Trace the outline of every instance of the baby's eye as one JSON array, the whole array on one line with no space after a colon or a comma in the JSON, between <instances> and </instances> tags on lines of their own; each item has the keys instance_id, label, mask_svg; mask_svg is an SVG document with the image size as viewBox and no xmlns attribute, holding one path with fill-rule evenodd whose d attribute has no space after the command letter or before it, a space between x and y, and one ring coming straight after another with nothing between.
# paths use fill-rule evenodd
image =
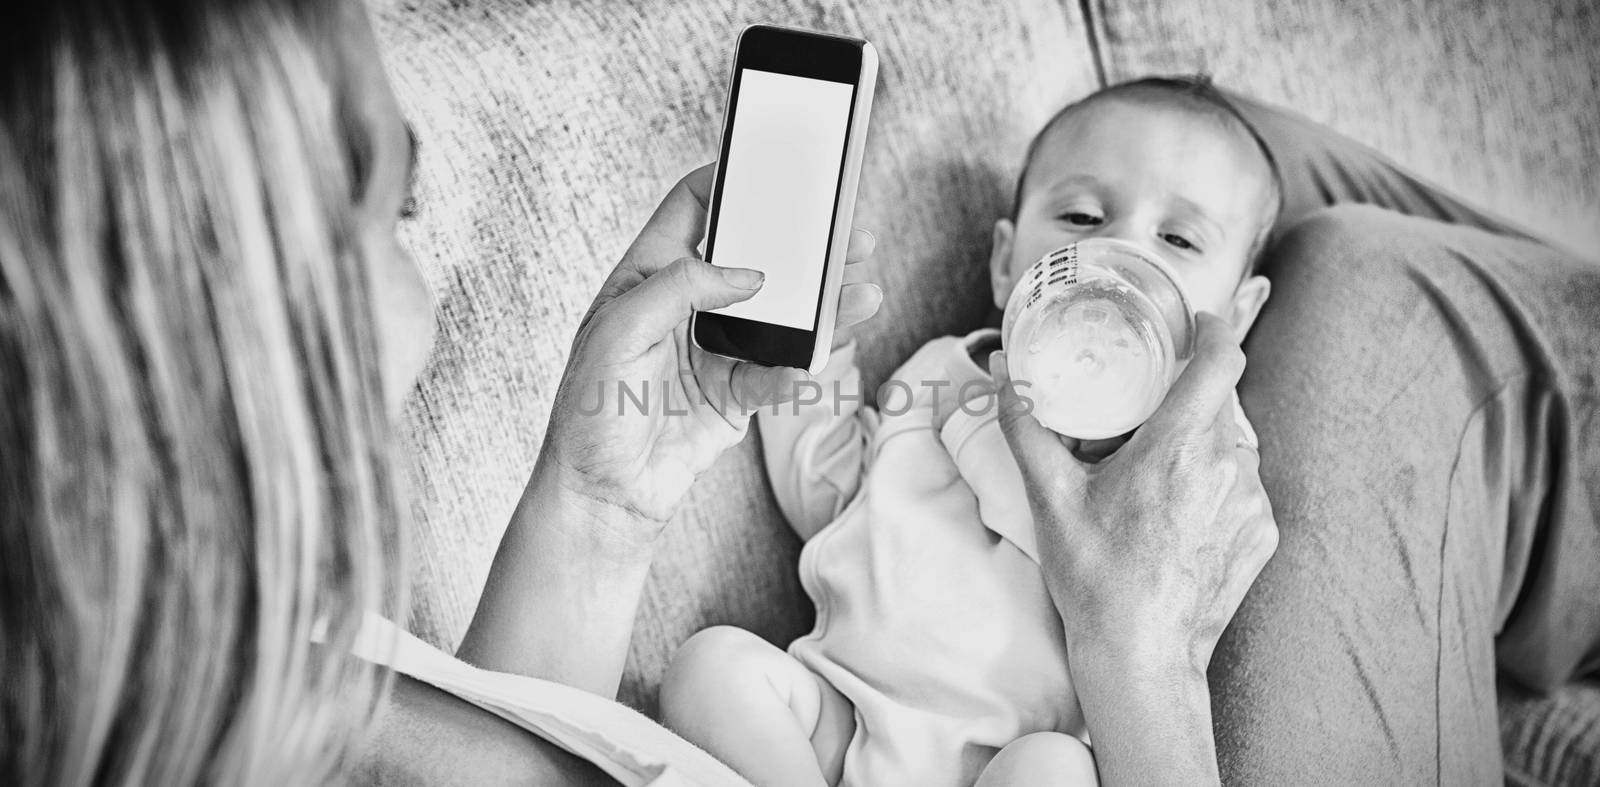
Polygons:
<instances>
[{"instance_id":1,"label":"baby's eye","mask_svg":"<svg viewBox=\"0 0 1600 787\"><path fill-rule=\"evenodd\" d=\"M1078 226L1099 226L1103 221L1101 217L1092 214L1081 212L1069 212L1062 215L1061 218L1071 225Z\"/></svg>"},{"instance_id":2,"label":"baby's eye","mask_svg":"<svg viewBox=\"0 0 1600 787\"><path fill-rule=\"evenodd\" d=\"M1199 251L1198 247L1186 238L1180 235L1173 233L1165 233L1160 236L1165 242L1179 249L1189 251Z\"/></svg>"},{"instance_id":3,"label":"baby's eye","mask_svg":"<svg viewBox=\"0 0 1600 787\"><path fill-rule=\"evenodd\" d=\"M408 220L415 217L419 211L419 207L416 198L408 194L403 201L399 211L399 216L401 220Z\"/></svg>"}]
</instances>

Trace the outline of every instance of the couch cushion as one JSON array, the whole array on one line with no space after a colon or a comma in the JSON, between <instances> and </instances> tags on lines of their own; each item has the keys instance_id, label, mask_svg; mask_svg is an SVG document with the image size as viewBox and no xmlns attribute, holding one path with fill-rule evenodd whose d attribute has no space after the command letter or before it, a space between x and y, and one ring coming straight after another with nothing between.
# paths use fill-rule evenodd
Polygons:
<instances>
[{"instance_id":1,"label":"couch cushion","mask_svg":"<svg viewBox=\"0 0 1600 787\"><path fill-rule=\"evenodd\" d=\"M1154 73L1208 71L1222 84L1294 109L1374 147L1465 198L1557 240L1588 257L1600 259L1600 52L1600 5L1590 0L1555 0L1540 3L1460 0L1396 3L1385 0L1311 0L1239 3L1234 0L1085 0L1107 79L1113 82Z\"/></svg>"},{"instance_id":2,"label":"couch cushion","mask_svg":"<svg viewBox=\"0 0 1600 787\"><path fill-rule=\"evenodd\" d=\"M438 298L439 338L432 361L407 409L405 425L418 459L413 481L422 504L412 536L415 584L412 630L437 645L453 647L469 621L499 537L533 463L573 332L600 281L677 176L715 157L726 76L737 31L750 22L768 21L863 35L876 43L883 58L857 219L879 237L876 275L889 299L860 355L870 385L932 335L967 330L985 319L989 299L985 260L991 224L1009 201L1010 182L1028 137L1056 106L1095 87L1095 74L1075 5L1038 0L993 5L982 0L898 0L873 4L807 0L656 2L373 0L375 24L400 101L421 142L417 193L422 213L403 231ZM715 622L745 626L780 644L805 631L811 610L795 579L798 545L771 501L752 438L706 474L665 536L643 601L622 698L653 712L656 681L672 652L691 632Z\"/></svg>"}]
</instances>

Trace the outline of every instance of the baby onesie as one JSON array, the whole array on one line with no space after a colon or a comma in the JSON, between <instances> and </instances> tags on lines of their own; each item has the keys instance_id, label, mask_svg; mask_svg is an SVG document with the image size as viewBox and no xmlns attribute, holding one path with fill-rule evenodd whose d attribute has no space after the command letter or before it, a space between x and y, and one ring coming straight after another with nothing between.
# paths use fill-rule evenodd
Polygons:
<instances>
[{"instance_id":1,"label":"baby onesie","mask_svg":"<svg viewBox=\"0 0 1600 787\"><path fill-rule=\"evenodd\" d=\"M788 652L853 702L857 726L845 757L842 785L971 785L999 749L1025 734L1047 730L1083 736L1083 720L1069 676L1063 628L1037 562L1033 522L1020 474L1000 429L992 379L970 358L970 348L996 342L998 332L988 328L963 337L943 337L925 345L880 388L878 409L862 408L853 346L840 349L816 380L824 388L817 404L782 404L758 414L768 471L780 506L801 534L815 532L800 554L800 579L817 610L814 631L791 644Z\"/></svg>"}]
</instances>

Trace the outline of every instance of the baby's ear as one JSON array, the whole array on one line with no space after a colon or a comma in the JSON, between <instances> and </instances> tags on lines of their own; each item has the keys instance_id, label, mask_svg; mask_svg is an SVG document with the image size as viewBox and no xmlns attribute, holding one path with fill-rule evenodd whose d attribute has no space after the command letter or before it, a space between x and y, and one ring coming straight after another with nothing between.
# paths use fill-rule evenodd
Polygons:
<instances>
[{"instance_id":1,"label":"baby's ear","mask_svg":"<svg viewBox=\"0 0 1600 787\"><path fill-rule=\"evenodd\" d=\"M1005 217L996 221L994 226L990 259L990 269L994 303L997 309L1004 310L1015 283L1011 269L1011 262L1015 230L1013 222Z\"/></svg>"},{"instance_id":2,"label":"baby's ear","mask_svg":"<svg viewBox=\"0 0 1600 787\"><path fill-rule=\"evenodd\" d=\"M1240 284L1232 298L1230 321L1233 327L1235 340L1242 344L1257 317L1270 296L1271 284L1265 276L1251 275Z\"/></svg>"}]
</instances>

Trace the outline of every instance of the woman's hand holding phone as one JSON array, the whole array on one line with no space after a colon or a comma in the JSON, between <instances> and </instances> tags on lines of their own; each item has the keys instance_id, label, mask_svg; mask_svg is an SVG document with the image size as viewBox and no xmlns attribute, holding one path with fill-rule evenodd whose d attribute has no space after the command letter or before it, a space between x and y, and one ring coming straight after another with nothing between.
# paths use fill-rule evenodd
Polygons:
<instances>
[{"instance_id":1,"label":"woman's hand holding phone","mask_svg":"<svg viewBox=\"0 0 1600 787\"><path fill-rule=\"evenodd\" d=\"M755 409L792 399L807 373L801 369L762 366L709 353L695 347L687 332L692 311L718 308L747 299L759 291L759 273L713 266L696 258L694 250L702 235L714 169L709 164L686 175L667 196L609 276L581 324L553 408L541 461L565 489L627 512L646 524L643 535L651 540L676 509L691 484L721 453L742 439ZM864 264L876 245L871 233L853 230L836 325L843 330L873 316L882 302L882 289L866 280Z\"/></svg>"},{"instance_id":2,"label":"woman's hand holding phone","mask_svg":"<svg viewBox=\"0 0 1600 787\"><path fill-rule=\"evenodd\" d=\"M713 171L709 165L690 173L673 188L607 279L579 327L553 407L539 461L506 530L474 618L457 655L485 668L555 680L605 696L614 696L623 670L638 604L654 555L655 541L697 476L744 436L752 411L762 404L789 399L806 372L738 362L698 350L687 335L691 312L746 300L760 289L761 275L755 271L715 267L698 259L693 251L703 230ZM858 283L844 288L838 320L849 325L872 316L882 298L876 286ZM872 243L853 244L852 264L865 260Z\"/></svg>"},{"instance_id":3,"label":"woman's hand holding phone","mask_svg":"<svg viewBox=\"0 0 1600 787\"><path fill-rule=\"evenodd\" d=\"M820 335L835 323L847 327L874 314L883 297L879 288L864 282L859 265L872 251L871 235L852 231L846 245L837 233L850 221L876 61L866 41L754 25L742 34L735 62L749 65L744 77L775 88L748 91L767 100L766 130L823 158L844 154L836 181L824 178L790 145L776 159L787 178L761 168L737 168L747 188L722 189L711 165L688 174L667 195L605 282L579 326L553 408L538 462L506 529L459 656L482 667L554 680L614 697L658 537L697 477L744 436L754 409L794 398L807 371L739 361L699 349L690 325L714 327L755 326L739 333L739 342L777 340L778 353L728 353L775 364L820 368L828 348ZM722 257L720 268L702 260L695 250L712 225L737 229L745 247L731 240L714 248L717 232L706 238L707 257ZM770 192L791 193L800 185L810 186L789 212L771 209ZM827 258L815 260L800 253L819 227L827 231ZM714 189L720 190L717 203L761 210L707 215ZM764 274L774 278L771 303L744 303L761 291ZM706 313L743 303L755 320ZM813 106L832 107L836 122L819 123ZM799 62L820 73L774 73ZM791 313L798 304L818 308L808 320ZM806 279L811 261L822 264L820 280ZM835 197L826 205L814 192L830 189ZM752 142L770 141L758 122ZM730 112L721 157L729 156ZM842 139L838 154L825 137L835 133ZM795 301L803 292L819 292L815 301Z\"/></svg>"}]
</instances>

